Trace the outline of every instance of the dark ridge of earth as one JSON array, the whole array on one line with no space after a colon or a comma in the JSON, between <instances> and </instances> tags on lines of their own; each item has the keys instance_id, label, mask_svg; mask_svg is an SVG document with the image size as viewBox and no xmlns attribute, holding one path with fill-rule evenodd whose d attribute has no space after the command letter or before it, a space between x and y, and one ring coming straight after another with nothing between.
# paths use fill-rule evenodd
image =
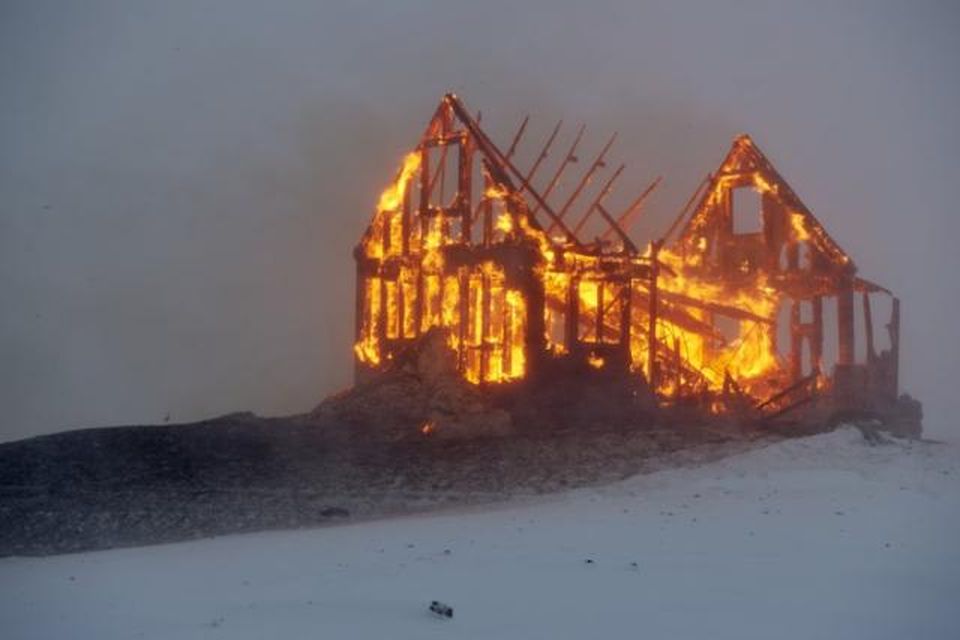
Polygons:
<instances>
[{"instance_id":1,"label":"dark ridge of earth","mask_svg":"<svg viewBox=\"0 0 960 640\"><path fill-rule=\"evenodd\" d=\"M233 414L212 420L182 425L112 427L72 431L0 444L0 555L43 555L178 541L238 532L313 526L456 505L460 506L613 481L664 466L697 463L761 444L777 436L693 427L526 431L517 428L508 436L445 439L419 435L399 438L365 435L353 425L317 415L266 419L249 414Z\"/></svg>"}]
</instances>

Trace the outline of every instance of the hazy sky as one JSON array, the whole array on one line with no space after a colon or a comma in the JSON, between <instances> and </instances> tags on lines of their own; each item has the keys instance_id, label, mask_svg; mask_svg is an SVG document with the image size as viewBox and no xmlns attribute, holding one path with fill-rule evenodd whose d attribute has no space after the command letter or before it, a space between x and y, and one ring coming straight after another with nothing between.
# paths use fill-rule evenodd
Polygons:
<instances>
[{"instance_id":1,"label":"hazy sky","mask_svg":"<svg viewBox=\"0 0 960 640\"><path fill-rule=\"evenodd\" d=\"M734 134L748 131L868 277L890 286L903 299L903 385L926 403L928 432L960 439L953 412L958 405L960 310L960 217L960 9L956 3L594 2L363 2L119 1L4 1L0 15L0 441L76 427L198 419L240 409L272 415L305 411L351 380L354 275L351 251L405 149L414 144L442 93L455 90L504 146L525 112L534 116L527 143L539 144L557 118L588 123L589 153L614 129L621 135L610 159L628 162L625 197L639 191L657 174L666 176L638 232L661 230L703 176L720 162Z\"/></svg>"}]
</instances>

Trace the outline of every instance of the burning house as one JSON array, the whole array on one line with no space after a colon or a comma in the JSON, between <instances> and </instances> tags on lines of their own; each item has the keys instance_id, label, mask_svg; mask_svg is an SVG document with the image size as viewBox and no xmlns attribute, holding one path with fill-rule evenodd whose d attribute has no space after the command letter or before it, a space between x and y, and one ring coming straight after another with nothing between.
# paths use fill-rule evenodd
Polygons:
<instances>
[{"instance_id":1,"label":"burning house","mask_svg":"<svg viewBox=\"0 0 960 640\"><path fill-rule=\"evenodd\" d=\"M455 95L445 95L415 149L407 154L394 180L380 197L375 214L356 249L356 375L359 382L384 369L428 331L441 330L463 380L486 389L519 389L569 374L635 377L654 395L659 406L694 406L714 414L735 414L763 421L789 416L855 411L885 416L903 412L898 397L899 301L886 289L859 276L855 265L747 135L738 136L718 169L708 175L661 238L640 246L628 232L656 180L622 210L609 211L608 199L625 166L609 167L606 158L616 134L587 162L577 162L583 126L558 155L555 148L561 125L555 126L527 167L518 166L516 157L529 119L525 119L506 148L498 147ZM889 315L884 336L875 330L874 317L882 306ZM584 169L571 181L567 175L576 163ZM556 197L562 180L569 185L562 198Z\"/></svg>"}]
</instances>

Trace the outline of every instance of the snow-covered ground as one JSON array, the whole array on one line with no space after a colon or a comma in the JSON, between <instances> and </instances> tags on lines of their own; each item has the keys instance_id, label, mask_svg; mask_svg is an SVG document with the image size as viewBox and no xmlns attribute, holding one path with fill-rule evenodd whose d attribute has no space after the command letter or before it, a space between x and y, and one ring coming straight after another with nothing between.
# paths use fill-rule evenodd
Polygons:
<instances>
[{"instance_id":1,"label":"snow-covered ground","mask_svg":"<svg viewBox=\"0 0 960 640\"><path fill-rule=\"evenodd\" d=\"M960 638L960 446L922 443L869 446L852 427L832 433L785 442L695 468L658 472L602 488L513 502L506 505L309 530L243 535L171 545L43 558L0 559L0 638L614 638L897 638ZM426 608L436 598L455 607L451 621L432 616Z\"/></svg>"}]
</instances>

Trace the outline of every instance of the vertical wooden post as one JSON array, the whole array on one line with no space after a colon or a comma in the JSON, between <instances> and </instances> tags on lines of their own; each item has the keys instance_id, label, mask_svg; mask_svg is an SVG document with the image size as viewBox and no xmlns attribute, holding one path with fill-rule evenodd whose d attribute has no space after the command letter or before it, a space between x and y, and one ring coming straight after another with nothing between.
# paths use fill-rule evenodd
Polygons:
<instances>
[{"instance_id":1,"label":"vertical wooden post","mask_svg":"<svg viewBox=\"0 0 960 640\"><path fill-rule=\"evenodd\" d=\"M384 212L382 215L381 238L381 242L383 249L383 255L386 256L391 252L391 228L393 212Z\"/></svg>"},{"instance_id":2,"label":"vertical wooden post","mask_svg":"<svg viewBox=\"0 0 960 640\"><path fill-rule=\"evenodd\" d=\"M728 272L736 267L730 264L728 257L728 249L730 245L730 239L733 234L734 227L733 220L733 200L732 189L729 187L722 187L719 205L720 213L719 228L714 238L716 245L716 264L720 266L723 270Z\"/></svg>"},{"instance_id":3,"label":"vertical wooden post","mask_svg":"<svg viewBox=\"0 0 960 640\"><path fill-rule=\"evenodd\" d=\"M484 172L484 195L481 196L482 200L482 211L483 215L482 228L482 243L484 247L489 247L492 242L493 238L492 202L485 196L486 191L492 186L491 181L488 175Z\"/></svg>"},{"instance_id":4,"label":"vertical wooden post","mask_svg":"<svg viewBox=\"0 0 960 640\"><path fill-rule=\"evenodd\" d=\"M862 295L866 348L866 355L868 364L873 364L876 358L876 354L874 344L874 337L871 306L868 292L864 291Z\"/></svg>"},{"instance_id":5,"label":"vertical wooden post","mask_svg":"<svg viewBox=\"0 0 960 640\"><path fill-rule=\"evenodd\" d=\"M404 196L402 206L401 231L402 239L402 246L401 251L404 256L408 256L410 252L411 218L411 201L410 188L404 189Z\"/></svg>"},{"instance_id":6,"label":"vertical wooden post","mask_svg":"<svg viewBox=\"0 0 960 640\"><path fill-rule=\"evenodd\" d=\"M414 333L415 337L419 336L422 331L422 324L424 315L425 293L425 287L423 269L422 263L417 265L416 269L415 288L415 304L413 305L414 313Z\"/></svg>"},{"instance_id":7,"label":"vertical wooden post","mask_svg":"<svg viewBox=\"0 0 960 640\"><path fill-rule=\"evenodd\" d=\"M543 280L535 269L535 261L540 258L531 254L529 262L525 263L520 281L520 287L522 294L525 298L527 307L526 312L525 335L517 338L523 340L526 356L525 375L528 380L538 376L542 369L543 358L546 351L546 330L545 321L546 293Z\"/></svg>"},{"instance_id":8,"label":"vertical wooden post","mask_svg":"<svg viewBox=\"0 0 960 640\"><path fill-rule=\"evenodd\" d=\"M459 284L459 321L457 329L459 339L457 359L458 363L458 370L462 372L466 370L466 348L467 332L469 325L469 275L467 270L461 267L458 274Z\"/></svg>"},{"instance_id":9,"label":"vertical wooden post","mask_svg":"<svg viewBox=\"0 0 960 640\"><path fill-rule=\"evenodd\" d=\"M429 200L431 195L430 190L430 164L429 147L423 145L421 149L420 178L420 194L419 211L421 226L421 245L427 236L429 220Z\"/></svg>"},{"instance_id":10,"label":"vertical wooden post","mask_svg":"<svg viewBox=\"0 0 960 640\"><path fill-rule=\"evenodd\" d=\"M799 267L799 246L795 241L787 245L786 253L787 259L787 269L793 271L797 270Z\"/></svg>"},{"instance_id":11,"label":"vertical wooden post","mask_svg":"<svg viewBox=\"0 0 960 640\"><path fill-rule=\"evenodd\" d=\"M818 373L822 373L823 347L823 297L818 295L813 298L813 331L811 352L814 370Z\"/></svg>"},{"instance_id":12,"label":"vertical wooden post","mask_svg":"<svg viewBox=\"0 0 960 640\"><path fill-rule=\"evenodd\" d=\"M795 382L799 380L803 377L802 364L802 351L803 337L801 325L801 301L794 299L791 302L790 319L790 359L791 380Z\"/></svg>"},{"instance_id":13,"label":"vertical wooden post","mask_svg":"<svg viewBox=\"0 0 960 640\"><path fill-rule=\"evenodd\" d=\"M483 273L481 280L481 302L482 306L481 319L481 358L480 377L481 381L486 381L489 374L490 356L489 342L490 334L492 310L491 281L490 277L487 273Z\"/></svg>"},{"instance_id":14,"label":"vertical wooden post","mask_svg":"<svg viewBox=\"0 0 960 640\"><path fill-rule=\"evenodd\" d=\"M381 358L386 357L385 348L388 317L387 308L387 290L385 277L379 277L380 291L380 313L378 314L377 331L377 335L381 350Z\"/></svg>"},{"instance_id":15,"label":"vertical wooden post","mask_svg":"<svg viewBox=\"0 0 960 640\"><path fill-rule=\"evenodd\" d=\"M355 335L354 344L359 343L363 335L364 323L367 316L365 312L368 302L366 298L366 287L364 274L359 262L360 256L360 251L355 251L355 255L357 261L355 292L356 297L355 302ZM354 382L359 384L361 377L361 363L355 352L354 354Z\"/></svg>"},{"instance_id":16,"label":"vertical wooden post","mask_svg":"<svg viewBox=\"0 0 960 640\"><path fill-rule=\"evenodd\" d=\"M626 357L624 362L630 362L630 348L632 304L632 280L628 277L622 288L621 297L620 341L620 347Z\"/></svg>"},{"instance_id":17,"label":"vertical wooden post","mask_svg":"<svg viewBox=\"0 0 960 640\"><path fill-rule=\"evenodd\" d=\"M596 335L595 342L599 345L603 343L604 301L604 282L602 279L597 282L597 297L596 301L597 305L596 322Z\"/></svg>"},{"instance_id":18,"label":"vertical wooden post","mask_svg":"<svg viewBox=\"0 0 960 640\"><path fill-rule=\"evenodd\" d=\"M680 344L680 340L678 337L674 339L673 362L675 369L675 382L674 397L678 399L681 395L681 365Z\"/></svg>"},{"instance_id":19,"label":"vertical wooden post","mask_svg":"<svg viewBox=\"0 0 960 640\"><path fill-rule=\"evenodd\" d=\"M648 315L648 381L652 391L656 392L658 384L658 374L656 366L657 336L658 295L659 253L662 243L662 239L651 242L651 254Z\"/></svg>"},{"instance_id":20,"label":"vertical wooden post","mask_svg":"<svg viewBox=\"0 0 960 640\"><path fill-rule=\"evenodd\" d=\"M571 274L568 286L567 301L567 307L565 317L565 338L567 353L574 354L577 348L578 341L579 319L579 280L577 276Z\"/></svg>"},{"instance_id":21,"label":"vertical wooden post","mask_svg":"<svg viewBox=\"0 0 960 640\"><path fill-rule=\"evenodd\" d=\"M852 280L847 276L842 281L840 290L837 295L838 323L838 365L854 365L854 317Z\"/></svg>"},{"instance_id":22,"label":"vertical wooden post","mask_svg":"<svg viewBox=\"0 0 960 640\"><path fill-rule=\"evenodd\" d=\"M363 331L363 327L366 305L367 307L365 280L363 271L358 261L356 272L355 295L355 343L360 341Z\"/></svg>"},{"instance_id":23,"label":"vertical wooden post","mask_svg":"<svg viewBox=\"0 0 960 640\"><path fill-rule=\"evenodd\" d=\"M396 281L397 301L397 312L398 338L402 339L406 338L405 331L405 311L406 297L403 284L403 269L399 269Z\"/></svg>"},{"instance_id":24,"label":"vertical wooden post","mask_svg":"<svg viewBox=\"0 0 960 640\"><path fill-rule=\"evenodd\" d=\"M892 301L891 319L888 328L890 336L891 347L892 393L895 399L899 394L899 388L898 384L899 374L900 331L900 302L899 298L894 297Z\"/></svg>"},{"instance_id":25,"label":"vertical wooden post","mask_svg":"<svg viewBox=\"0 0 960 640\"><path fill-rule=\"evenodd\" d=\"M421 252L429 231L430 219L429 215L430 181L429 149L424 143L421 147L419 216L420 220L420 238ZM414 333L417 337L421 334L425 300L422 256L416 267L414 313Z\"/></svg>"},{"instance_id":26,"label":"vertical wooden post","mask_svg":"<svg viewBox=\"0 0 960 640\"><path fill-rule=\"evenodd\" d=\"M461 228L461 236L460 241L469 244L472 239L472 166L473 146L465 133L458 144L459 157L458 196L458 204L460 208Z\"/></svg>"}]
</instances>

